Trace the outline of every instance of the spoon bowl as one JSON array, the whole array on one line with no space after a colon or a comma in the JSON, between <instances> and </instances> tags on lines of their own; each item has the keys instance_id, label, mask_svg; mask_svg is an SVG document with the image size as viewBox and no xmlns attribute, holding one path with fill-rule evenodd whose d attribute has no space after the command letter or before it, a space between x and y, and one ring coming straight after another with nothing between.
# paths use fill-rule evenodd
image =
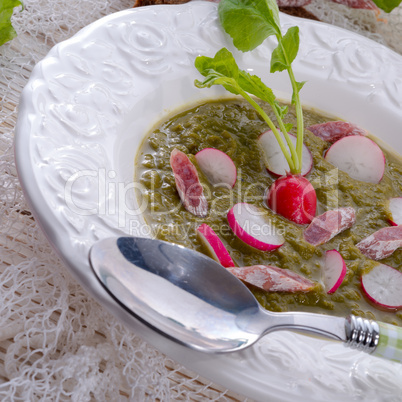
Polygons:
<instances>
[{"instance_id":1,"label":"spoon bowl","mask_svg":"<svg viewBox=\"0 0 402 402\"><path fill-rule=\"evenodd\" d=\"M95 244L90 251L91 265L98 278L115 299L145 324L170 338L197 350L226 352L244 348L255 342L260 337L258 333L251 333L242 327L242 318L260 314L259 304L244 284L209 257L182 246L156 240L141 238L122 237L117 239L106 239Z\"/></svg>"}]
</instances>

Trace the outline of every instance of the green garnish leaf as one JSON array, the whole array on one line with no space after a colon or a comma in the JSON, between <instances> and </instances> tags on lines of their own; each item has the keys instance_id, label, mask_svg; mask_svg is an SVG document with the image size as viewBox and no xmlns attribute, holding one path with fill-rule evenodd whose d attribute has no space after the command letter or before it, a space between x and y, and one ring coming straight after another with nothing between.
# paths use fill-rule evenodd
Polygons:
<instances>
[{"instance_id":1,"label":"green garnish leaf","mask_svg":"<svg viewBox=\"0 0 402 402\"><path fill-rule=\"evenodd\" d=\"M13 13L14 8L20 6L24 7L23 3L19 0L1 0L0 5L0 45L4 44L12 39L17 36L17 34L11 23L11 17Z\"/></svg>"},{"instance_id":2,"label":"green garnish leaf","mask_svg":"<svg viewBox=\"0 0 402 402\"><path fill-rule=\"evenodd\" d=\"M202 82L195 80L195 85L200 88L210 87L213 85L221 85L230 92L236 94L241 94L246 92L255 96L268 103L275 108L282 118L287 112L288 108L285 106L281 106L277 103L276 98L272 90L264 84L258 76L252 75L243 70L240 70L232 53L227 48L221 48L213 58L202 56L197 57L195 61L195 67L206 79Z\"/></svg>"},{"instance_id":3,"label":"green garnish leaf","mask_svg":"<svg viewBox=\"0 0 402 402\"><path fill-rule=\"evenodd\" d=\"M237 83L239 76L239 69L233 56L232 53L225 48L221 48L213 58L202 56L197 57L195 61L195 66L200 73L206 78L203 82L195 80L196 87L201 88L210 87L214 85L221 85L230 92L237 95L239 94L239 87Z\"/></svg>"},{"instance_id":4,"label":"green garnish leaf","mask_svg":"<svg viewBox=\"0 0 402 402\"><path fill-rule=\"evenodd\" d=\"M289 68L296 57L299 49L299 28L295 26L288 29L286 33L278 44L277 48L273 51L271 59L271 63L270 72L273 73L277 71L282 71Z\"/></svg>"},{"instance_id":5,"label":"green garnish leaf","mask_svg":"<svg viewBox=\"0 0 402 402\"><path fill-rule=\"evenodd\" d=\"M276 100L276 98L272 90L264 84L258 76L251 75L243 70L239 70L239 86L246 92L255 96L264 101L268 103L275 109L277 116L283 119L287 113L288 109L287 105L281 106Z\"/></svg>"},{"instance_id":6,"label":"green garnish leaf","mask_svg":"<svg viewBox=\"0 0 402 402\"><path fill-rule=\"evenodd\" d=\"M287 131L289 131L293 128L293 124L289 123L288 123L284 124L284 125Z\"/></svg>"},{"instance_id":7,"label":"green garnish leaf","mask_svg":"<svg viewBox=\"0 0 402 402\"><path fill-rule=\"evenodd\" d=\"M299 93L302 88L306 82L307 81L303 81L301 82L295 81L296 86L297 90L296 92ZM296 104L297 102L297 101L295 97L296 95L294 91L292 98L292 104Z\"/></svg>"},{"instance_id":8,"label":"green garnish leaf","mask_svg":"<svg viewBox=\"0 0 402 402\"><path fill-rule=\"evenodd\" d=\"M280 104L277 104L277 108L276 108L280 118L283 119L286 115L288 112L288 106L286 105L281 106ZM292 123L291 126L293 126ZM287 131L289 131L288 129ZM286 127L286 124L285 125Z\"/></svg>"},{"instance_id":9,"label":"green garnish leaf","mask_svg":"<svg viewBox=\"0 0 402 402\"><path fill-rule=\"evenodd\" d=\"M395 8L399 6L402 1L402 0L373 0L374 3L381 9L388 13L389 13Z\"/></svg>"},{"instance_id":10,"label":"green garnish leaf","mask_svg":"<svg viewBox=\"0 0 402 402\"><path fill-rule=\"evenodd\" d=\"M251 75L245 71L240 70L239 77L239 84L243 90L271 104L275 102L275 96L272 90L266 86L258 76Z\"/></svg>"},{"instance_id":11,"label":"green garnish leaf","mask_svg":"<svg viewBox=\"0 0 402 402\"><path fill-rule=\"evenodd\" d=\"M252 50L261 44L268 36L280 34L280 29L279 12L276 0L227 0L219 2L218 11L221 24L225 30L233 39L234 44L236 48L244 52Z\"/></svg>"}]
</instances>

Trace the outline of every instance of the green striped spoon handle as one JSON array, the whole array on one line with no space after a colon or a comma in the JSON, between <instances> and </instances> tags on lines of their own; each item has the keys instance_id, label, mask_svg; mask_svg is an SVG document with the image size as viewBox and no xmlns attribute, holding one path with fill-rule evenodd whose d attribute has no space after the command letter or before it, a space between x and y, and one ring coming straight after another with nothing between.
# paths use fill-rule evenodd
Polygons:
<instances>
[{"instance_id":1,"label":"green striped spoon handle","mask_svg":"<svg viewBox=\"0 0 402 402\"><path fill-rule=\"evenodd\" d=\"M350 315L346 320L346 341L349 346L353 348L367 352L375 356L381 357L401 363L402 361L402 328L389 324L381 322L377 322Z\"/></svg>"}]
</instances>

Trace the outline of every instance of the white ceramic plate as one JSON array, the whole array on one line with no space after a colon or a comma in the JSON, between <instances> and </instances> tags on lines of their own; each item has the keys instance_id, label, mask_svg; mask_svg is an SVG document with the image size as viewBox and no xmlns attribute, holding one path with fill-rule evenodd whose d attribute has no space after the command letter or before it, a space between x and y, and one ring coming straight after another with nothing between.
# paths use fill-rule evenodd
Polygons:
<instances>
[{"instance_id":1,"label":"white ceramic plate","mask_svg":"<svg viewBox=\"0 0 402 402\"><path fill-rule=\"evenodd\" d=\"M215 4L196 2L179 6L156 6L124 11L104 18L85 28L71 39L56 46L35 69L22 95L16 135L16 162L22 185L36 217L50 241L71 271L87 290L111 312L160 350L197 372L235 391L257 400L369 400L399 400L402 390L402 366L346 349L343 345L284 332L272 333L248 350L228 355L207 355L184 348L143 326L117 304L103 289L90 270L87 257L90 246L100 238L129 233L146 235L141 216L133 194L134 155L144 136L159 119L184 105L223 95L223 90L198 90L192 83L199 76L192 64L198 54L213 56L224 45L234 52L241 67L259 75L281 95L291 92L285 74L268 75L268 65L273 43L269 40L253 53L241 54L235 50L219 26ZM301 28L301 48L294 66L297 79L308 81L302 92L303 102L362 126L402 153L401 129L402 125L402 58L388 49L355 34L327 25L281 15L284 27L296 24Z\"/></svg>"}]
</instances>

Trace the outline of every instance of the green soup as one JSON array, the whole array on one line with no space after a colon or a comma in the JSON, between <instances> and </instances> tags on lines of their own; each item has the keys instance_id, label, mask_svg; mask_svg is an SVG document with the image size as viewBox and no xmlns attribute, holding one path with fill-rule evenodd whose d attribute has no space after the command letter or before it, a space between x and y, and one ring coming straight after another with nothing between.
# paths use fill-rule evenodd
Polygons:
<instances>
[{"instance_id":1,"label":"green soup","mask_svg":"<svg viewBox=\"0 0 402 402\"><path fill-rule=\"evenodd\" d=\"M356 222L353 227L339 234L327 243L315 248L303 239L303 232L306 226L297 225L275 214L266 207L263 200L265 191L277 179L266 171L262 153L256 141L259 135L268 129L266 124L246 102L235 99L207 103L177 115L165 122L146 138L137 156L135 180L145 186L139 197L145 198L147 207L145 218L156 238L180 244L207 253L196 237L196 228L205 222L220 236L237 266L248 266L262 264L286 268L317 282L317 287L309 293L272 293L249 287L264 308L274 311L309 311L343 316L350 313L367 318L376 319L402 326L402 312L384 312L369 304L363 294L360 283L361 275L376 263L363 256L355 245L373 232L389 225L388 199L402 195L402 163L384 151L387 159L384 177L379 184L364 183L353 179L326 162L323 156L329 144L305 130L305 143L312 153L314 165L307 177L316 190L318 204L317 215L335 208L350 206L356 209ZM184 209L176 190L175 181L170 165L170 153L175 147L187 154L196 166L194 154L205 148L217 148L231 157L237 167L238 177L233 189L211 186L199 170L199 174L209 205L209 215L205 218L199 218ZM226 216L229 209L238 202L246 202L265 208L268 216L286 240L283 246L273 252L262 252L248 246L235 236L228 225ZM320 281L326 250L337 249L347 264L347 274L341 286L332 294L327 294ZM331 120L329 117L310 110L304 110L305 127ZM380 262L398 269L402 267L402 249ZM295 113L291 108L285 121L296 125ZM262 104L263 108L275 123L273 113Z\"/></svg>"}]
</instances>

